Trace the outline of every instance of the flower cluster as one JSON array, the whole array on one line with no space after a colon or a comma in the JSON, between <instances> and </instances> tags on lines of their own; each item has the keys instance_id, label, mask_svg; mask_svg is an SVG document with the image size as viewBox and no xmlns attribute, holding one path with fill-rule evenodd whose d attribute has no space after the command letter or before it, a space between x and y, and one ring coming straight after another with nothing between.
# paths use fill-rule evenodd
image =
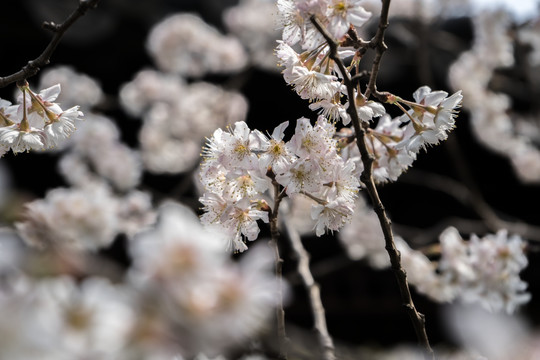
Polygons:
<instances>
[{"instance_id":1,"label":"flower cluster","mask_svg":"<svg viewBox=\"0 0 540 360\"><path fill-rule=\"evenodd\" d=\"M440 235L441 257L437 266L421 253L410 249L404 241L398 242L398 247L402 255L403 264L409 275L409 280L421 292L438 301L452 301L457 299L466 303L477 303L491 311L505 311L511 314L517 308L530 300L530 294L526 292L527 284L519 278L519 273L529 264L524 252L525 243L518 235L508 236L507 230L501 230L495 234L489 234L481 238L473 234L469 241L465 242L455 228L449 227Z\"/></svg>"},{"instance_id":2,"label":"flower cluster","mask_svg":"<svg viewBox=\"0 0 540 360\"><path fill-rule=\"evenodd\" d=\"M354 202L360 185L353 160L345 160L338 154L337 141L334 137L336 128L321 115L313 126L307 118L298 119L294 134L288 142L283 141L288 122L281 123L269 137L257 130L251 131L245 122L237 122L230 131L216 130L203 150L204 161L201 166L200 179L206 191L200 199L204 206L205 212L201 218L204 224L220 226L228 235L230 247L237 251L244 251L247 247L243 239L255 240L260 232L256 220L268 221L267 189L277 189L273 185L278 185L278 192L273 193L273 197L292 196L306 196L313 200L312 217L317 220L315 233L319 236L327 230L339 230L351 217L354 207Z\"/></svg>"},{"instance_id":3,"label":"flower cluster","mask_svg":"<svg viewBox=\"0 0 540 360\"><path fill-rule=\"evenodd\" d=\"M467 303L479 304L488 310L498 312L504 310L509 313L530 300L530 294L525 292L527 284L518 276L528 263L525 253L525 242L517 235L509 236L506 230L501 230L495 234L489 234L481 238L473 234L468 242L463 239L456 228L450 226L440 234L438 246L434 247L440 255L438 261L434 261L426 256L421 250L412 250L403 238L395 236L396 248L400 251L402 264L407 273L408 282L415 286L418 291L438 302L451 302L458 300ZM357 203L357 208L351 222L340 231L338 238L352 260L365 260L376 269L391 266L385 250L384 237L374 213L359 196Z\"/></svg>"},{"instance_id":4,"label":"flower cluster","mask_svg":"<svg viewBox=\"0 0 540 360\"><path fill-rule=\"evenodd\" d=\"M54 102L60 93L60 85L56 85L35 93L31 90L27 83L19 87L21 93L18 97L18 104L14 105L8 101L0 99L0 155L4 154L11 149L13 153L23 152L33 150L42 150L56 147L71 135L76 128L75 122L81 120L83 115L78 106L63 110L60 105Z\"/></svg>"},{"instance_id":5,"label":"flower cluster","mask_svg":"<svg viewBox=\"0 0 540 360\"><path fill-rule=\"evenodd\" d=\"M344 96L348 92L344 84L344 76L330 55L329 45L312 23L312 19L316 19L334 38L338 45L337 54L344 64L348 63L346 70L352 75L356 70L368 43L358 38L356 28L365 25L371 14L362 8L362 1L352 0L301 1L285 0L277 2L283 24L283 40L278 42L276 54L283 69L284 79L298 94L301 98L309 100L311 109L334 121L341 121L345 126L351 122L350 107L354 105L357 116L367 129L365 136L368 149L375 160L373 168L374 179L378 182L395 181L403 171L407 169L416 158L416 154L421 150L445 140L455 125L455 117L463 96L460 91L450 96L445 91L433 91L427 86L420 87L413 95L415 102L405 100L392 94L386 94L386 102L398 107L403 111L403 115L393 119L388 115L382 103L368 99L360 90L360 85L354 87L354 99L343 100ZM363 168L359 154L352 141L346 142L352 148L346 150L350 158L356 159L356 167L360 172ZM292 47L299 42L304 51L300 54ZM368 129L369 123L375 118L379 118L377 125ZM344 129L345 136L354 137L353 133L348 134Z\"/></svg>"}]
</instances>

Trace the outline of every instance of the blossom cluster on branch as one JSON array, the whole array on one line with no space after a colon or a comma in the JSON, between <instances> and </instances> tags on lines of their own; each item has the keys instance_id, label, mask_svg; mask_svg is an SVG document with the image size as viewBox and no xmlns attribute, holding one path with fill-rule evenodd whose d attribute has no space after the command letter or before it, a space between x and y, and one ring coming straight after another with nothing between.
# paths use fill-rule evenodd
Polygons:
<instances>
[{"instance_id":1,"label":"blossom cluster on branch","mask_svg":"<svg viewBox=\"0 0 540 360\"><path fill-rule=\"evenodd\" d=\"M306 196L313 199L312 217L317 220L315 233L319 236L327 230L339 230L349 219L353 212L355 198L360 187L360 183L352 160L344 160L338 153L338 141L334 139L335 127L321 115L313 127L307 118L298 119L294 134L288 142L283 141L288 122L283 123L276 127L270 137L257 130L251 131L245 122L237 122L229 132L218 129L214 133L203 150L205 160L201 166L200 180L206 191L200 199L206 212L201 219L204 224L220 226L229 236L229 248L239 252L247 249L243 236L252 242L258 237L259 229L256 220L267 222L269 205L263 193L272 188L272 181L276 182L284 189L274 197L289 196Z\"/></svg>"},{"instance_id":2,"label":"blossom cluster on branch","mask_svg":"<svg viewBox=\"0 0 540 360\"><path fill-rule=\"evenodd\" d=\"M20 94L17 99L19 104L13 105L9 101L0 99L0 156L11 150L14 154L31 150L42 150L56 147L68 138L76 128L75 122L82 120L83 113L79 110L79 106L74 106L64 111L58 104L54 102L60 93L60 88L58 84L36 93L29 88L28 83L19 86Z\"/></svg>"}]
</instances>

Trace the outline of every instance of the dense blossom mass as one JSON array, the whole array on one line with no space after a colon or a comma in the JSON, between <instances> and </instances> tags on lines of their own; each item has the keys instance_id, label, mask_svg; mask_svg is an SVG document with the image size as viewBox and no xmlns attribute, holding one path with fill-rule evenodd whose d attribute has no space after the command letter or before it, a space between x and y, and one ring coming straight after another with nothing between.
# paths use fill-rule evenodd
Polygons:
<instances>
[{"instance_id":1,"label":"dense blossom mass","mask_svg":"<svg viewBox=\"0 0 540 360\"><path fill-rule=\"evenodd\" d=\"M256 221L269 222L268 215L270 196L305 196L313 200L313 218L317 220L316 233L319 237L327 230L339 230L349 219L353 212L355 199L360 185L353 160L345 160L338 154L337 141L334 137L335 127L321 115L313 126L307 118L298 119L295 132L289 141L284 141L284 132L288 125L287 121L276 127L270 137L257 130L251 131L245 122L238 122L226 132L220 129L215 131L203 150L204 161L201 166L200 179L206 191L200 199L204 206L205 213L201 218L204 224L218 226L229 236L229 247L235 251L243 251L247 249L244 238L251 241L256 239L260 230ZM270 188L274 192L273 182L279 184L279 193L271 193Z\"/></svg>"}]
</instances>

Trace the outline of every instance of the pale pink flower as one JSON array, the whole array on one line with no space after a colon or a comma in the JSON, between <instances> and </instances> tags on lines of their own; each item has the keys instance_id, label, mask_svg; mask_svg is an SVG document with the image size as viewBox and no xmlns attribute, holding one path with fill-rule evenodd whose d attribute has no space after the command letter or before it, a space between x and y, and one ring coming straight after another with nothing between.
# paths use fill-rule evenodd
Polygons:
<instances>
[{"instance_id":1,"label":"pale pink flower","mask_svg":"<svg viewBox=\"0 0 540 360\"><path fill-rule=\"evenodd\" d=\"M317 221L316 226L316 235L319 236L323 235L327 229L332 231L339 230L350 221L354 212L354 204L341 197L336 197L325 204L317 204L312 207L311 212L312 219Z\"/></svg>"},{"instance_id":2,"label":"pale pink flower","mask_svg":"<svg viewBox=\"0 0 540 360\"><path fill-rule=\"evenodd\" d=\"M328 28L331 34L338 40L342 38L347 32L350 26L361 27L370 19L371 13L365 10L361 4L363 0L329 0L329 2L326 14L329 23Z\"/></svg>"}]
</instances>

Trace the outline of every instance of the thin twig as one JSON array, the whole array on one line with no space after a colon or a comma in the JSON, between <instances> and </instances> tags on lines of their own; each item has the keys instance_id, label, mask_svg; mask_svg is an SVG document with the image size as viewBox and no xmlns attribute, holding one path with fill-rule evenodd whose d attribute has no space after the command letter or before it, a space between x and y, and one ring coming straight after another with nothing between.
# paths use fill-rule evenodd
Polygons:
<instances>
[{"instance_id":1,"label":"thin twig","mask_svg":"<svg viewBox=\"0 0 540 360\"><path fill-rule=\"evenodd\" d=\"M495 232L501 229L506 229L511 233L517 234L530 241L540 242L540 227L517 220L503 220L507 215L494 210L482 197L472 192L472 188L448 177L415 169L412 169L400 178L400 181L423 186L448 194L466 206L471 207L483 220L483 227L476 227L485 231ZM460 228L461 231L470 232L465 230ZM470 223L476 222L471 220ZM421 238L426 238L427 235ZM503 216L502 218L498 214Z\"/></svg>"},{"instance_id":2,"label":"thin twig","mask_svg":"<svg viewBox=\"0 0 540 360\"><path fill-rule=\"evenodd\" d=\"M398 283L403 304L412 322L420 346L424 349L426 358L435 358L429 342L425 327L425 320L424 315L418 312L415 308L407 281L405 270L401 267L400 255L395 246L390 220L381 201L373 179L372 172L374 159L369 152L365 138L365 129L361 126L359 116L355 104L354 86L342 60L337 56L338 44L316 18L312 16L311 21L317 29L324 37L330 48L329 56L338 66L347 90L350 105L347 109L352 121L356 134L358 147L364 167L361 178L369 195L378 218L384 235L386 249L389 255L392 269ZM379 45L375 47L377 53L372 67L368 90L373 96L377 96L376 81L382 54L386 48L384 44L384 31L388 25L388 13L390 0L383 0L383 5L378 30L373 41L378 41Z\"/></svg>"},{"instance_id":3,"label":"thin twig","mask_svg":"<svg viewBox=\"0 0 540 360\"><path fill-rule=\"evenodd\" d=\"M279 283L278 304L276 309L278 342L279 350L279 359L283 360L287 359L287 349L288 343L285 326L285 313L283 305L283 293L282 266L283 260L280 256L278 242L280 236L278 228L278 214L279 206L284 195L280 191L280 184L275 180L275 176L272 171L268 171L268 175L272 181L274 192L274 205L269 214L269 221L271 236L270 245L273 249L275 256L275 273Z\"/></svg>"},{"instance_id":4,"label":"thin twig","mask_svg":"<svg viewBox=\"0 0 540 360\"><path fill-rule=\"evenodd\" d=\"M288 236L295 254L298 260L297 270L301 277L304 286L308 292L310 304L314 320L314 327L318 337L322 350L322 358L325 360L336 360L334 343L328 331L326 322L325 311L320 294L320 289L313 276L310 270L309 263L310 256L303 246L300 236L297 230L287 220L284 216L282 222L285 226Z\"/></svg>"},{"instance_id":5,"label":"thin twig","mask_svg":"<svg viewBox=\"0 0 540 360\"><path fill-rule=\"evenodd\" d=\"M49 60L59 43L65 32L75 23L77 19L84 15L89 9L95 8L100 0L80 0L78 8L61 24L55 24L51 22L44 22L43 27L48 30L54 32L54 36L41 54L35 59L30 61L18 71L10 75L4 77L0 77L0 88L4 87L15 82L22 81L37 74L41 68L49 64Z\"/></svg>"},{"instance_id":6,"label":"thin twig","mask_svg":"<svg viewBox=\"0 0 540 360\"><path fill-rule=\"evenodd\" d=\"M385 31L388 26L388 19L390 0L382 0L382 6L379 23L376 34L370 41L370 47L375 48L376 52L370 73L371 74L367 88L364 96L367 100L372 95L381 101L385 102L386 98L383 93L378 92L376 85L378 74L383 53L388 49L384 41L384 37Z\"/></svg>"}]
</instances>

